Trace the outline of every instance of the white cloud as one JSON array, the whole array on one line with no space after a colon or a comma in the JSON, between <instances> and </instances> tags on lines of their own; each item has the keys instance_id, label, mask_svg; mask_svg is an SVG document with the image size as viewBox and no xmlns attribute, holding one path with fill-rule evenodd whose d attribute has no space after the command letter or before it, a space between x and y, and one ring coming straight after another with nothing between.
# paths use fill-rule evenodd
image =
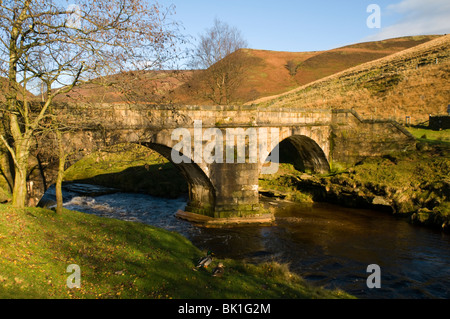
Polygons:
<instances>
[{"instance_id":1,"label":"white cloud","mask_svg":"<svg viewBox=\"0 0 450 319\"><path fill-rule=\"evenodd\" d=\"M397 14L401 15L401 19L397 23L382 28L379 33L368 37L364 40L371 41L397 37L417 35L450 33L450 0L403 0L400 3L389 5L384 14ZM382 19L383 20L383 12Z\"/></svg>"}]
</instances>

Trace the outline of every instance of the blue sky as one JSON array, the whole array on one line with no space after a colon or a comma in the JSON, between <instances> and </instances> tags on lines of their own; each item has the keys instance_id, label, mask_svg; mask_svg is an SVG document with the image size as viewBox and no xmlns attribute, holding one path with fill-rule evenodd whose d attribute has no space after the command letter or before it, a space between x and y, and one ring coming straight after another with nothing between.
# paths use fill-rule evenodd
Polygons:
<instances>
[{"instance_id":1,"label":"blue sky","mask_svg":"<svg viewBox=\"0 0 450 319\"><path fill-rule=\"evenodd\" d=\"M326 50L354 43L409 35L450 33L450 0L317 0L301 1L279 0L275 1L261 0L158 0L163 5L175 4L176 14L172 18L180 22L185 29L184 33L197 37L213 24L214 19L217 18L239 29L249 44L250 48L257 49L298 52L305 51ZM369 28L366 21L372 13L367 11L367 7L371 4L377 4L381 9L381 28Z\"/></svg>"}]
</instances>

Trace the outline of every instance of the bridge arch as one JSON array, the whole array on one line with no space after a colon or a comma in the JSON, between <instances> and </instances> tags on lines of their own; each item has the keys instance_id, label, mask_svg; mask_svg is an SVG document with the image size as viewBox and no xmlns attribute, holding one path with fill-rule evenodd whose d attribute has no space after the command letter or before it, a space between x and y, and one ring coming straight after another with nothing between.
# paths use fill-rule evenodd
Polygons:
<instances>
[{"instance_id":1,"label":"bridge arch","mask_svg":"<svg viewBox=\"0 0 450 319\"><path fill-rule=\"evenodd\" d=\"M184 158L182 162L178 164L173 162L171 159L172 146L154 142L150 138L150 142L128 141L123 141L119 140L110 144L106 147L112 147L122 145L138 145L152 150L158 153L168 160L179 172L186 182L188 187L188 194L189 198L186 209L187 210L207 215L213 215L216 199L216 192L214 187L211 182L209 177L205 174L204 169L183 154L181 154ZM56 169L47 170L46 179L40 178L44 186L43 190L40 194L36 194L36 203L40 206L45 206L52 202L47 196L44 196L44 192L48 189L45 185L49 186L54 184L56 180ZM94 145L91 143L86 143L86 146L92 146L84 152L75 152L70 161L66 163L66 170L81 160L104 148L106 145Z\"/></svg>"},{"instance_id":2,"label":"bridge arch","mask_svg":"<svg viewBox=\"0 0 450 319\"><path fill-rule=\"evenodd\" d=\"M174 163L171 158L172 147L161 144L149 142L150 143L139 143L157 152L163 156L173 164L178 169L185 179L188 185L189 201L186 210L207 215L213 215L216 201L216 191L210 179L201 167L189 158L182 154L181 155L186 158L180 163Z\"/></svg>"},{"instance_id":3,"label":"bridge arch","mask_svg":"<svg viewBox=\"0 0 450 319\"><path fill-rule=\"evenodd\" d=\"M314 139L304 135L295 134L284 138L274 148L271 153L278 152L279 156L279 163L292 163L297 170L305 172L318 173L327 173L331 168L324 151ZM273 161L273 156L271 156L271 157Z\"/></svg>"}]
</instances>

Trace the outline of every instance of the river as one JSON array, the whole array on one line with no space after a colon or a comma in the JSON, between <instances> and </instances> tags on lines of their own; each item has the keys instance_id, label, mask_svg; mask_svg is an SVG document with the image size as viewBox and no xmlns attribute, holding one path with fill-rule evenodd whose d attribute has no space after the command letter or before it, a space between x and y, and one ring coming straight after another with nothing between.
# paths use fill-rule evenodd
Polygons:
<instances>
[{"instance_id":1,"label":"river","mask_svg":"<svg viewBox=\"0 0 450 319\"><path fill-rule=\"evenodd\" d=\"M268 227L251 226L217 229L210 229L195 226L174 216L177 210L185 207L187 198L169 199L153 197L148 195L114 192L88 185L68 184L64 189L64 206L69 209L106 217L145 223L182 234L203 250L211 250L220 258L242 259L251 262L276 261L289 264L292 271L302 276L307 282L327 288L339 288L359 298L395 299L421 299L450 298L450 235L439 231L412 225L402 219L398 219L389 214L370 210L344 208L339 206L321 203L311 204L292 203L274 200L269 203L276 208L276 224ZM381 270L381 288L368 288L366 282L371 273L366 271L370 264L378 264ZM54 189L50 188L46 194L47 198L54 198Z\"/></svg>"}]
</instances>

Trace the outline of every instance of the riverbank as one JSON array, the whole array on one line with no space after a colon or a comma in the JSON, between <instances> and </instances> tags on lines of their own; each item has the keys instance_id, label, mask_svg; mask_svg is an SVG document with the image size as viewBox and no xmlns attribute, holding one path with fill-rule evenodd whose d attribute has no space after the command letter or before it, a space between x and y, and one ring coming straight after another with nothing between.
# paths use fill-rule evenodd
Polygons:
<instances>
[{"instance_id":1,"label":"riverbank","mask_svg":"<svg viewBox=\"0 0 450 319\"><path fill-rule=\"evenodd\" d=\"M212 277L210 269L197 271L193 270L198 259L205 254L194 246L189 240L179 234L136 222L128 222L66 210L60 215L51 210L36 208L14 209L7 205L0 205L0 289L0 298L34 299L39 298L64 299L126 298L133 299L190 299L201 298L205 299L228 298L272 299L323 298L350 298L351 296L339 290L331 291L309 286L300 277L288 271L288 266L275 263L266 263L255 265L229 259L215 259L212 266L221 261L225 266L225 272L221 278ZM66 273L67 266L77 264L81 271L81 288L67 288L67 279L72 273Z\"/></svg>"},{"instance_id":2,"label":"riverbank","mask_svg":"<svg viewBox=\"0 0 450 319\"><path fill-rule=\"evenodd\" d=\"M281 164L282 168L278 174L264 179L260 183L268 192L272 191L272 196L282 196L295 201L312 202L327 202L348 207L382 210L407 219L412 223L450 231L450 148L445 141L429 140L423 135L418 140L417 149L406 152L399 152L381 157L367 158L356 165L347 169L336 170L326 175L310 175L296 171L291 164ZM424 133L418 130L418 134Z\"/></svg>"}]
</instances>

